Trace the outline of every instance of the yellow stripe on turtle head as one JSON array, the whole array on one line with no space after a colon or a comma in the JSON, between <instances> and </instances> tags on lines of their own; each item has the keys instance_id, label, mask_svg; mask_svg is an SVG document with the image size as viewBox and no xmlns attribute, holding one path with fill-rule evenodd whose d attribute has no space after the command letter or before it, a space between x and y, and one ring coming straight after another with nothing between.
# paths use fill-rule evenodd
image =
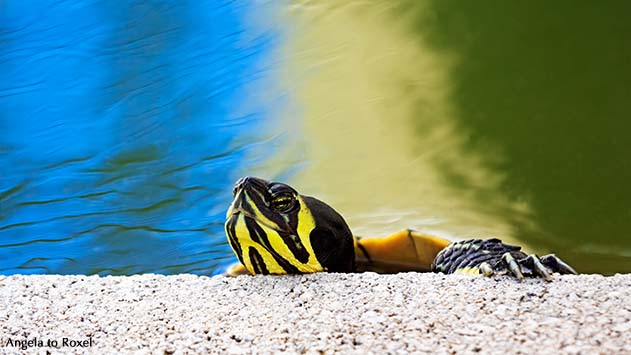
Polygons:
<instances>
[{"instance_id":1,"label":"yellow stripe on turtle head","mask_svg":"<svg viewBox=\"0 0 631 355\"><path fill-rule=\"evenodd\" d=\"M315 220L303 199L298 196L297 199L300 208L297 217L297 232L289 236L296 241L296 247L304 248L309 257L307 261L303 263L296 259L289 247L277 231L281 229L277 224L262 215L258 208L252 204L250 205L258 218L262 217L257 223L265 232L270 243L270 247L284 259L303 273L308 273L324 271L324 269L317 259L310 240L310 233L316 226Z\"/></svg>"},{"instance_id":2,"label":"yellow stripe on turtle head","mask_svg":"<svg viewBox=\"0 0 631 355\"><path fill-rule=\"evenodd\" d=\"M286 272L276 261L269 251L260 244L252 240L251 236L245 222L245 216L240 214L235 225L235 231L236 237L241 249L243 263L247 270L252 274L257 274L253 261L250 257L249 249L254 248L262 258L268 272L272 274L286 274Z\"/></svg>"},{"instance_id":3,"label":"yellow stripe on turtle head","mask_svg":"<svg viewBox=\"0 0 631 355\"><path fill-rule=\"evenodd\" d=\"M309 256L309 258L307 262L298 266L301 271L308 272L315 272L324 271L323 266L319 263L317 259L311 243L310 234L316 227L316 223L310 210L302 198L298 195L297 199L299 203L300 207L298 214L297 232L299 240L306 250Z\"/></svg>"},{"instance_id":4,"label":"yellow stripe on turtle head","mask_svg":"<svg viewBox=\"0 0 631 355\"><path fill-rule=\"evenodd\" d=\"M311 273L325 270L317 259L310 240L310 233L316 227L316 223L307 205L300 196L296 197L299 207L297 215L289 216L285 214L281 215L289 222L289 218L297 218L296 223L287 223L298 227L293 231L287 231L286 227L281 227L262 213L259 207L246 191L240 191L244 194L241 201L248 206L251 212L246 214L240 213L235 224L234 237L240 247L243 264L250 273L256 274L256 263L261 261L251 260L249 251L252 247L261 257L267 271L272 274L285 274L289 272ZM249 217L261 230L265 236L251 236L245 221ZM304 249L309 258L304 262L298 260L287 243L295 243L291 246L296 249ZM235 208L241 209L245 206L231 206L228 211L228 216L232 214ZM281 263L286 266L291 265L295 269L291 271L283 267ZM290 232L289 239L283 238L279 232L284 232L285 237ZM281 258L280 263L276 258Z\"/></svg>"},{"instance_id":5,"label":"yellow stripe on turtle head","mask_svg":"<svg viewBox=\"0 0 631 355\"><path fill-rule=\"evenodd\" d=\"M276 222L273 221L266 217L259 209L256 203L252 200L247 192L245 192L245 200L248 205L253 211L255 215L257 222L261 222L261 223L266 225L274 229L281 229Z\"/></svg>"}]
</instances>

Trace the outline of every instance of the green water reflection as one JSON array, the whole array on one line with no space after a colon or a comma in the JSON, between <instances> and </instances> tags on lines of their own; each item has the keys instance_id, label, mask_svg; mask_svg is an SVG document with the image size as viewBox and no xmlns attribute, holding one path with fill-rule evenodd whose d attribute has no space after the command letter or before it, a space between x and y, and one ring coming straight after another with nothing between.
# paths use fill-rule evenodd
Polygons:
<instances>
[{"instance_id":1,"label":"green water reflection","mask_svg":"<svg viewBox=\"0 0 631 355\"><path fill-rule=\"evenodd\" d=\"M631 27L629 2L513 2L491 1L470 3L443 1L359 3L338 6L309 3L289 8L287 17L296 31L287 39L288 80L296 87L301 87L294 95L304 117L305 140L297 144L309 163L292 181L300 188L329 201L345 215L357 234L378 234L409 226L458 238L493 235L517 242L538 253L554 251L583 272L631 272L631 161L631 120Z\"/></svg>"}]
</instances>

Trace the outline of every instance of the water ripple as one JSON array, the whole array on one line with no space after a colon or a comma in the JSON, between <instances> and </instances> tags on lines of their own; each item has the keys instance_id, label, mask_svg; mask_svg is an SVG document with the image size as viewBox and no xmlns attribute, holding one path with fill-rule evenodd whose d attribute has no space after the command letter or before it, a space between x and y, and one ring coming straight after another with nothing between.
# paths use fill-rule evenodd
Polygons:
<instances>
[{"instance_id":1,"label":"water ripple","mask_svg":"<svg viewBox=\"0 0 631 355\"><path fill-rule=\"evenodd\" d=\"M277 109L255 92L270 87L269 59L277 44L278 32L248 19L268 5L237 1L203 1L186 4L157 4L151 3L115 4L77 0L58 2L44 0L37 7L19 2L7 2L0 13L0 70L4 79L0 85L0 123L0 273L79 273L122 274L145 272L190 272L211 274L232 260L232 253L224 238L223 223L233 181L247 169L274 155L284 138L271 123Z\"/></svg>"}]
</instances>

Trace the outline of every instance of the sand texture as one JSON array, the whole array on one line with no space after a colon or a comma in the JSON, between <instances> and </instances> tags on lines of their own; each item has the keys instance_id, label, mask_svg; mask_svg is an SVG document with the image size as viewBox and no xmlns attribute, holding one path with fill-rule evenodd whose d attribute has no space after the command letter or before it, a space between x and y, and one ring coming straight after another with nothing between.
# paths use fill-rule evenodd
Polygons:
<instances>
[{"instance_id":1,"label":"sand texture","mask_svg":"<svg viewBox=\"0 0 631 355\"><path fill-rule=\"evenodd\" d=\"M521 284L507 277L486 278L473 276L409 273L395 275L323 273L303 276L277 276L203 277L191 275L162 276L153 274L121 277L75 276L0 276L0 353L14 354L31 353L185 354L204 353L308 353L400 354L415 353L442 354L464 353L501 354L614 354L631 353L631 275L604 277L599 275L555 276L555 281L529 280Z\"/></svg>"}]
</instances>

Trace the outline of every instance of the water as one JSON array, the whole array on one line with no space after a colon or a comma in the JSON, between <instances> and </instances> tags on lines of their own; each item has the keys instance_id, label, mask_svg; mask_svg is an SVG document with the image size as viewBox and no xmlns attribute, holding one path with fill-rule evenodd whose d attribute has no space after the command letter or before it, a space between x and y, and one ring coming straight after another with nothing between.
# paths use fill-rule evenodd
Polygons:
<instances>
[{"instance_id":1,"label":"water","mask_svg":"<svg viewBox=\"0 0 631 355\"><path fill-rule=\"evenodd\" d=\"M234 260L223 233L224 214L231 198L232 183L240 176L253 175L288 182L306 194L318 196L342 212L356 234L385 234L408 226L456 239L474 236L497 236L538 253L555 252L582 272L631 272L631 142L628 137L631 94L631 24L625 18L631 6L622 1L603 7L587 2L482 3L471 5L447 1L352 2L345 5L324 5L320 2L240 2L117 3L93 1L39 2L0 2L0 273L127 274L151 272L213 274Z\"/></svg>"}]
</instances>

